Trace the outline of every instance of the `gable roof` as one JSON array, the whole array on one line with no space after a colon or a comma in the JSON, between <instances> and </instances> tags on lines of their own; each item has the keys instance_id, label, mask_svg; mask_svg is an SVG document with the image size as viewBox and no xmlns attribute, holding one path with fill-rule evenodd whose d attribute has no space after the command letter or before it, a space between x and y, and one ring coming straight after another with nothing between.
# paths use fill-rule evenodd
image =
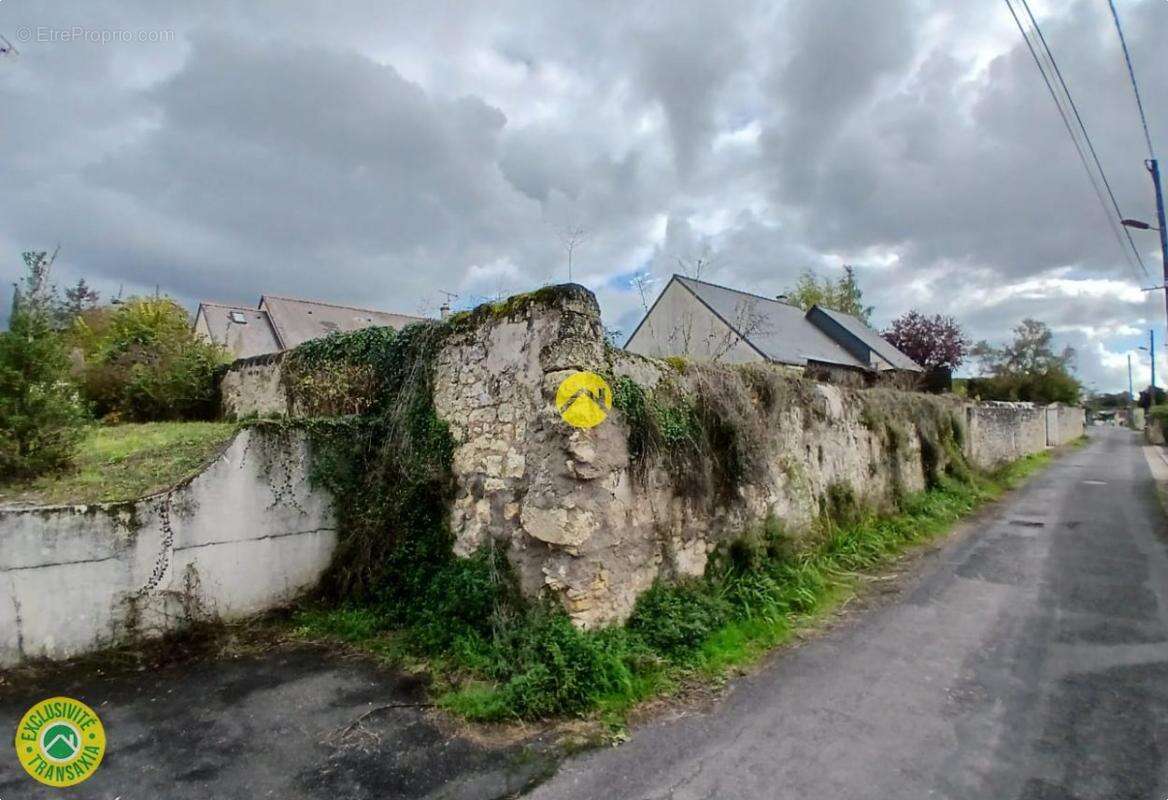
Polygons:
<instances>
[{"instance_id":1,"label":"gable roof","mask_svg":"<svg viewBox=\"0 0 1168 800\"><path fill-rule=\"evenodd\" d=\"M818 311L843 328L886 362L893 368L901 370L921 372L923 368L876 332L852 315L815 305L811 311Z\"/></svg>"},{"instance_id":2,"label":"gable roof","mask_svg":"<svg viewBox=\"0 0 1168 800\"><path fill-rule=\"evenodd\" d=\"M223 346L237 358L245 358L277 351L281 349L277 336L266 311L254 308L207 302L202 302L197 309L195 323L197 328L201 316L212 341ZM241 318L235 315L242 315L243 323L236 321Z\"/></svg>"},{"instance_id":3,"label":"gable roof","mask_svg":"<svg viewBox=\"0 0 1168 800\"><path fill-rule=\"evenodd\" d=\"M262 295L258 307L267 313L280 345L279 349L291 349L306 341L324 336L334 331L347 332L374 326L386 326L398 329L425 319L419 317L308 300L270 295Z\"/></svg>"},{"instance_id":4,"label":"gable roof","mask_svg":"<svg viewBox=\"0 0 1168 800\"><path fill-rule=\"evenodd\" d=\"M680 283L763 356L775 362L803 366L810 361L853 367L869 367L810 321L799 307L773 299L674 274L672 280Z\"/></svg>"}]
</instances>

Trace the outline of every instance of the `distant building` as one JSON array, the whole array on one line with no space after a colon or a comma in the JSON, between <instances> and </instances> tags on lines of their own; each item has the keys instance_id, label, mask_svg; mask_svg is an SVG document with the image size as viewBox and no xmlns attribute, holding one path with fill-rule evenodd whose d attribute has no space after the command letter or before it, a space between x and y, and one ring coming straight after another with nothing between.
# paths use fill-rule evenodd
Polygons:
<instances>
[{"instance_id":1,"label":"distant building","mask_svg":"<svg viewBox=\"0 0 1168 800\"><path fill-rule=\"evenodd\" d=\"M257 307L251 307L205 302L199 304L194 323L195 332L223 346L238 359L291 349L307 341L336 332L347 332L375 326L386 326L397 329L424 319L420 317L306 300L262 294Z\"/></svg>"},{"instance_id":2,"label":"distant building","mask_svg":"<svg viewBox=\"0 0 1168 800\"><path fill-rule=\"evenodd\" d=\"M805 313L800 308L777 299L767 298L675 274L626 343L627 350L649 356L684 356L700 360L717 360L728 363L763 361L830 372L839 370L868 373L898 372L922 373L919 365L854 316L816 306Z\"/></svg>"}]
</instances>

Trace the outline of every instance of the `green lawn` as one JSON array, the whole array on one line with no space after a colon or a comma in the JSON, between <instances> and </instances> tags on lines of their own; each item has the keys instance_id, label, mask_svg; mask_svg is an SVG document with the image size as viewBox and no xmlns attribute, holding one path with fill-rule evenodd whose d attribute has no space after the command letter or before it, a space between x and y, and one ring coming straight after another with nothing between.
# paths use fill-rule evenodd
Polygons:
<instances>
[{"instance_id":1,"label":"green lawn","mask_svg":"<svg viewBox=\"0 0 1168 800\"><path fill-rule=\"evenodd\" d=\"M0 485L0 503L53 504L104 502L134 499L162 490L197 471L220 451L238 428L234 423L191 422L168 422L91 427L80 445L73 470L23 483Z\"/></svg>"}]
</instances>

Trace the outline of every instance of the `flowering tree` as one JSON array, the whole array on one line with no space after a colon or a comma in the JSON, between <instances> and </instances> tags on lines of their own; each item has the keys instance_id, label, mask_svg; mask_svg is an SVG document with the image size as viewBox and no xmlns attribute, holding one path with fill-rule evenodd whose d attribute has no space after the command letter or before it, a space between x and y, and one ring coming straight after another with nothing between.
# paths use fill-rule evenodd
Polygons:
<instances>
[{"instance_id":1,"label":"flowering tree","mask_svg":"<svg viewBox=\"0 0 1168 800\"><path fill-rule=\"evenodd\" d=\"M960 326L953 318L940 315L927 316L913 309L894 320L890 329L883 333L884 338L919 364L927 369L938 367L956 369L965 359L968 350L969 342Z\"/></svg>"}]
</instances>

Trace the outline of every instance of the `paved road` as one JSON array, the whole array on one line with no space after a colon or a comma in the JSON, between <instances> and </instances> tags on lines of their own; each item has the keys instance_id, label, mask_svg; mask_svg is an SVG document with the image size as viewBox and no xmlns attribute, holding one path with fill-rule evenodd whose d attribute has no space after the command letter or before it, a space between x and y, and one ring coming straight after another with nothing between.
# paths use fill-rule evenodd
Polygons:
<instances>
[{"instance_id":1,"label":"paved road","mask_svg":"<svg viewBox=\"0 0 1168 800\"><path fill-rule=\"evenodd\" d=\"M528 795L543 800L831 798L992 798L996 800L1161 800L1168 795L1168 565L1164 520L1139 440L1126 430L1097 431L1090 446L1067 455L1009 500L973 532L940 551L899 599L775 660L758 674L739 682L717 711L649 725L618 749L595 752L564 764L555 778Z\"/></svg>"},{"instance_id":2,"label":"paved road","mask_svg":"<svg viewBox=\"0 0 1168 800\"><path fill-rule=\"evenodd\" d=\"M113 668L100 675L84 664L47 671L30 685L9 686L0 682L0 800L259 800L370 800L441 797L445 800L481 800L510 796L544 776L554 765L538 741L486 746L461 736L424 709L409 706L425 700L425 687L411 677L306 647L275 647L272 651L233 658L212 653L183 658L170 665L138 671ZM10 738L20 717L34 702L60 694L81 699L96 709L107 731L108 749L103 763L88 781L68 789L54 789L33 782L17 763Z\"/></svg>"}]
</instances>

